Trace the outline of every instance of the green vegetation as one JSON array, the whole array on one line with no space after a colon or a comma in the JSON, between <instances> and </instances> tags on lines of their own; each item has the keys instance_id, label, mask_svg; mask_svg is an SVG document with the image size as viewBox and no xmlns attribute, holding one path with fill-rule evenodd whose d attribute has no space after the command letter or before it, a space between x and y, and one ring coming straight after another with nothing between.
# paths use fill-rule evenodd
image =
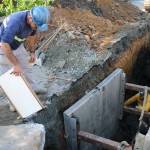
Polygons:
<instances>
[{"instance_id":1,"label":"green vegetation","mask_svg":"<svg viewBox=\"0 0 150 150\"><path fill-rule=\"evenodd\" d=\"M0 17L3 16L5 16L11 14L11 13L23 10L30 10L32 6L48 6L56 2L56 0L3 0L1 1L0 2Z\"/></svg>"}]
</instances>

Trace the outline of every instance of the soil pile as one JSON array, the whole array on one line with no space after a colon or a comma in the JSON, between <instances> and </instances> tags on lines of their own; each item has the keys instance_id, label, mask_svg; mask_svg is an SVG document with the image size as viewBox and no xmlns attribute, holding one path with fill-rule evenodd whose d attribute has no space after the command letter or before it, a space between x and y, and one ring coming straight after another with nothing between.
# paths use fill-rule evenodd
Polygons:
<instances>
[{"instance_id":1,"label":"soil pile","mask_svg":"<svg viewBox=\"0 0 150 150\"><path fill-rule=\"evenodd\" d=\"M65 32L69 30L72 31L77 31L79 32L75 34L77 34L81 33L85 38L87 42L90 46L92 48L98 53L102 51L104 45L109 45L108 39L114 35L119 32L124 28L140 20L144 19L147 15L147 13L143 12L138 8L130 3L122 0L68 0L62 0L64 1L59 1L52 18L51 26L50 30L53 30L55 27L59 26L63 23L61 22L66 22L69 26L64 30ZM49 35L50 33L53 31L50 31Z\"/></svg>"}]
</instances>

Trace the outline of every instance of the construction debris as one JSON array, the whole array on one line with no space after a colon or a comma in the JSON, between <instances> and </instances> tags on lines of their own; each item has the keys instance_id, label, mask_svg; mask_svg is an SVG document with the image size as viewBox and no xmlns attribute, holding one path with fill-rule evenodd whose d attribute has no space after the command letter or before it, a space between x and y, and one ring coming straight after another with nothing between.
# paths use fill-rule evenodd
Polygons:
<instances>
[{"instance_id":1,"label":"construction debris","mask_svg":"<svg viewBox=\"0 0 150 150\"><path fill-rule=\"evenodd\" d=\"M32 66L36 64L37 65L42 66L43 63L46 57L45 56L44 50L46 50L49 46L50 44L61 30L65 25L67 23L63 23L56 31L53 35L48 38L46 42L41 45L38 49L37 51L36 49L35 56L36 54L36 59L34 63L31 64Z\"/></svg>"}]
</instances>

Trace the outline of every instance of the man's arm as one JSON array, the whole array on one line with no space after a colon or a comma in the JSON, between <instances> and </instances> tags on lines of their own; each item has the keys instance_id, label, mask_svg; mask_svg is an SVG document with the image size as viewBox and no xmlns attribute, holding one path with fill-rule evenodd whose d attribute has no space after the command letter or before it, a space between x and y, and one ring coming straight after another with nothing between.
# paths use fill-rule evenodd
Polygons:
<instances>
[{"instance_id":1,"label":"man's arm","mask_svg":"<svg viewBox=\"0 0 150 150\"><path fill-rule=\"evenodd\" d=\"M36 35L32 36L29 36L29 48L30 52L35 52L35 48L36 40L36 38L37 40Z\"/></svg>"},{"instance_id":2,"label":"man's arm","mask_svg":"<svg viewBox=\"0 0 150 150\"><path fill-rule=\"evenodd\" d=\"M29 50L31 54L31 57L29 62L32 63L34 62L36 58L35 54L35 50L36 38L37 40L36 35L32 36L29 36L29 42L28 40L29 44Z\"/></svg>"},{"instance_id":3,"label":"man's arm","mask_svg":"<svg viewBox=\"0 0 150 150\"><path fill-rule=\"evenodd\" d=\"M22 71L22 70L19 63L17 59L14 55L9 44L7 43L3 43L2 41L1 46L1 47L5 55L14 66L13 68L14 70L14 74L17 75L21 75Z\"/></svg>"}]
</instances>

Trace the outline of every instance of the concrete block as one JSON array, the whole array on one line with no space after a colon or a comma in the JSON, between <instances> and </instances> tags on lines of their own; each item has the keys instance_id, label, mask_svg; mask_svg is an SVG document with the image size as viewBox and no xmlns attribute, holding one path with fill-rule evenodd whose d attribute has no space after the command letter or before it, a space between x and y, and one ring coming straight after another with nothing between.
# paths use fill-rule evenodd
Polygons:
<instances>
[{"instance_id":1,"label":"concrete block","mask_svg":"<svg viewBox=\"0 0 150 150\"><path fill-rule=\"evenodd\" d=\"M134 146L134 150L143 150L144 141L145 139L145 135L144 135L140 133L139 132L136 136L135 142L136 141Z\"/></svg>"},{"instance_id":2,"label":"concrete block","mask_svg":"<svg viewBox=\"0 0 150 150\"><path fill-rule=\"evenodd\" d=\"M0 150L9 150L7 149L14 150L43 150L45 142L45 130L44 125L40 124L28 123L30 124L23 124L15 126L14 125L8 126L0 126Z\"/></svg>"},{"instance_id":3,"label":"concrete block","mask_svg":"<svg viewBox=\"0 0 150 150\"><path fill-rule=\"evenodd\" d=\"M143 150L149 150L150 148L150 127L145 137L144 146L143 145Z\"/></svg>"}]
</instances>

